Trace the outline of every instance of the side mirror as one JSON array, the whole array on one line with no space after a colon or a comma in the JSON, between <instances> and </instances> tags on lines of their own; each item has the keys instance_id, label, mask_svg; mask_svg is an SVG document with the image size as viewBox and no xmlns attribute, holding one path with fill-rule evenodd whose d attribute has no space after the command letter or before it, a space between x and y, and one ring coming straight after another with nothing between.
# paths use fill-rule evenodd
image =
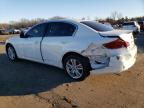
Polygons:
<instances>
[{"instance_id":1,"label":"side mirror","mask_svg":"<svg viewBox=\"0 0 144 108\"><path fill-rule=\"evenodd\" d=\"M21 30L20 37L21 38L25 38L24 32L22 31Z\"/></svg>"},{"instance_id":2,"label":"side mirror","mask_svg":"<svg viewBox=\"0 0 144 108\"><path fill-rule=\"evenodd\" d=\"M24 34L23 30L20 34L20 38L28 38L28 36Z\"/></svg>"}]
</instances>

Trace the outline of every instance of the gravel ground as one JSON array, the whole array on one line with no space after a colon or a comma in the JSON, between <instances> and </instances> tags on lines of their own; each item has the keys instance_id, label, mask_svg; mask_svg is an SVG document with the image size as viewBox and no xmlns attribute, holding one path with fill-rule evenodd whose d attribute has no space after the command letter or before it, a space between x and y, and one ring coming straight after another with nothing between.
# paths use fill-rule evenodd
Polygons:
<instances>
[{"instance_id":1,"label":"gravel ground","mask_svg":"<svg viewBox=\"0 0 144 108\"><path fill-rule=\"evenodd\" d=\"M140 34L135 40L136 43L139 49L139 53L138 55L136 64L132 68L127 71L117 75L116 74L104 75L91 75L85 80L80 82L76 82L72 80L65 74L63 70L50 66L40 64L32 62L22 60L13 63L8 60L5 54L4 47L3 45L0 45L0 88L1 86L0 93L0 108L144 108L144 52L144 35Z\"/></svg>"}]
</instances>

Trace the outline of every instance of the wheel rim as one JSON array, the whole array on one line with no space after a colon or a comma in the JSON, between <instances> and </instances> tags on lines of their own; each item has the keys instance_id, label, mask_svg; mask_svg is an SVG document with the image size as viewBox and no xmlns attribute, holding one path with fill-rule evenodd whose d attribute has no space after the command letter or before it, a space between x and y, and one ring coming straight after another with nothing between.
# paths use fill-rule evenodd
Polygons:
<instances>
[{"instance_id":1,"label":"wheel rim","mask_svg":"<svg viewBox=\"0 0 144 108\"><path fill-rule=\"evenodd\" d=\"M8 57L12 60L16 59L15 58L15 53L13 48L11 47L9 47L8 50Z\"/></svg>"},{"instance_id":2,"label":"wheel rim","mask_svg":"<svg viewBox=\"0 0 144 108\"><path fill-rule=\"evenodd\" d=\"M82 77L83 73L83 65L81 64L82 63L75 59L69 59L66 64L66 69L68 73L72 78L77 79Z\"/></svg>"}]
</instances>

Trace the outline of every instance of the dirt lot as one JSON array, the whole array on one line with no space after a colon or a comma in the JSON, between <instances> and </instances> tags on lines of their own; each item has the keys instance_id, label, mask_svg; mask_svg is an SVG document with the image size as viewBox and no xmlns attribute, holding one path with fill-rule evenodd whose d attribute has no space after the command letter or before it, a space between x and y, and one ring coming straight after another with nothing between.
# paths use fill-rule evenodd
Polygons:
<instances>
[{"instance_id":1,"label":"dirt lot","mask_svg":"<svg viewBox=\"0 0 144 108\"><path fill-rule=\"evenodd\" d=\"M22 60L18 62L12 63L8 60L5 54L4 47L3 45L0 45L0 103L0 108L144 108L144 55L143 51L144 47L144 38L142 33L136 40L136 42L139 48L139 52L136 64L129 70L119 75L114 74L108 75L104 75L90 76L85 80L80 82L76 82L68 78L66 74L61 70L57 68L53 67L32 62L24 61Z\"/></svg>"},{"instance_id":2,"label":"dirt lot","mask_svg":"<svg viewBox=\"0 0 144 108\"><path fill-rule=\"evenodd\" d=\"M13 36L16 36L14 35L0 35L0 42L5 42L5 40Z\"/></svg>"}]
</instances>

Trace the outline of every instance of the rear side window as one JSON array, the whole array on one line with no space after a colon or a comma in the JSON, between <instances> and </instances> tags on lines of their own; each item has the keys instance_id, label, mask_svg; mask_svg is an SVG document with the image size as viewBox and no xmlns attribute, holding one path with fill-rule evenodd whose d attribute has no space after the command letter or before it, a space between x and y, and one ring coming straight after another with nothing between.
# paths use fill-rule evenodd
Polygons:
<instances>
[{"instance_id":1,"label":"rear side window","mask_svg":"<svg viewBox=\"0 0 144 108\"><path fill-rule=\"evenodd\" d=\"M68 23L60 22L50 22L52 23L48 23L47 31L46 36L72 36L76 29L77 28L73 25Z\"/></svg>"},{"instance_id":2,"label":"rear side window","mask_svg":"<svg viewBox=\"0 0 144 108\"><path fill-rule=\"evenodd\" d=\"M29 30L26 34L28 37L43 37L45 32L46 26L48 26L44 23L42 24L36 25L36 26Z\"/></svg>"},{"instance_id":3,"label":"rear side window","mask_svg":"<svg viewBox=\"0 0 144 108\"><path fill-rule=\"evenodd\" d=\"M97 31L101 32L110 31L114 30L113 27L108 26L104 24L99 23L94 21L85 21L81 22L81 23L86 25Z\"/></svg>"}]
</instances>

